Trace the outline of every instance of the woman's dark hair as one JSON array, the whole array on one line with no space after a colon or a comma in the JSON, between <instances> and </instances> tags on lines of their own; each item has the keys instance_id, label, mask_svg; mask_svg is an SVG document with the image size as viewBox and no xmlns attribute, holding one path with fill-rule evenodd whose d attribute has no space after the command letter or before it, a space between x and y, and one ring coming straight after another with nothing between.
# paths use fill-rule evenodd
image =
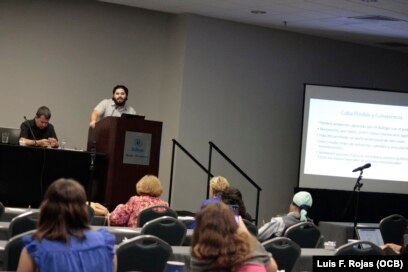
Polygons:
<instances>
[{"instance_id":1,"label":"woman's dark hair","mask_svg":"<svg viewBox=\"0 0 408 272\"><path fill-rule=\"evenodd\" d=\"M245 205L242 198L242 195L238 188L232 187L230 186L224 190L221 196L222 202L223 202L228 205L237 205L239 208L239 215L243 218L250 220L251 220L251 215L247 214Z\"/></svg>"},{"instance_id":2,"label":"woman's dark hair","mask_svg":"<svg viewBox=\"0 0 408 272\"><path fill-rule=\"evenodd\" d=\"M67 242L69 241L69 235L73 235L79 238L84 238L83 231L89 228L89 218L86 203L86 195L84 189L81 184L74 180L61 178L53 182L48 188L46 192L40 208L40 215L37 230L33 235L35 239L40 239L44 238L52 240L61 240Z\"/></svg>"}]
</instances>

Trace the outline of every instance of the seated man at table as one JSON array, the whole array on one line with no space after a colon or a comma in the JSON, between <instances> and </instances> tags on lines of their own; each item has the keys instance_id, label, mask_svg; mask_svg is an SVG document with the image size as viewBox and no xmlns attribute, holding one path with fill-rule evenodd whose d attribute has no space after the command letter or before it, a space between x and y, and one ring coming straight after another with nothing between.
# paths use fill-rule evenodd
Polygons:
<instances>
[{"instance_id":1,"label":"seated man at table","mask_svg":"<svg viewBox=\"0 0 408 272\"><path fill-rule=\"evenodd\" d=\"M28 120L27 119L21 124L20 129L21 127L20 137L19 141L24 145L31 146L54 147L55 148L59 146L58 141L53 125L49 121L51 117L51 113L49 107L43 106L38 109L34 119Z\"/></svg>"},{"instance_id":2,"label":"seated man at table","mask_svg":"<svg viewBox=\"0 0 408 272\"><path fill-rule=\"evenodd\" d=\"M294 195L292 202L289 207L289 213L283 216L272 217L271 221L265 224L259 229L258 234L258 238L261 242L278 236L282 236L287 228L298 223L303 222L312 221L307 216L307 211L311 208L312 204L312 198L309 192L304 191L300 191Z\"/></svg>"}]
</instances>

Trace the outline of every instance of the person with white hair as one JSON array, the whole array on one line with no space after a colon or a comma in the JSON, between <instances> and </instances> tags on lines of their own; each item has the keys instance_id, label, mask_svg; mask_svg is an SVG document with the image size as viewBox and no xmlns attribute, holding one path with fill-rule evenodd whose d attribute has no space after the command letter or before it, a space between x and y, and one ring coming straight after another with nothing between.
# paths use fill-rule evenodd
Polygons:
<instances>
[{"instance_id":1,"label":"person with white hair","mask_svg":"<svg viewBox=\"0 0 408 272\"><path fill-rule=\"evenodd\" d=\"M305 191L300 191L294 195L292 202L289 206L289 213L283 216L272 217L271 221L265 224L259 229L258 234L258 238L261 242L275 237L282 236L287 228L298 223L312 221L307 215L308 210L311 208L313 202L312 197L310 193Z\"/></svg>"}]
</instances>

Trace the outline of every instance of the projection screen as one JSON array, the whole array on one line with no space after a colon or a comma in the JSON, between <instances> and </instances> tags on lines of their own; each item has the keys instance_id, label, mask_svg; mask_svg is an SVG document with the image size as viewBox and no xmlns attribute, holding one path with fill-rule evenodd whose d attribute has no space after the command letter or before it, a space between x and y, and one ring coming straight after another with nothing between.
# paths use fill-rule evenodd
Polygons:
<instances>
[{"instance_id":1,"label":"projection screen","mask_svg":"<svg viewBox=\"0 0 408 272\"><path fill-rule=\"evenodd\" d=\"M370 163L372 167L362 170L362 191L396 193L408 194L408 93L380 90L325 86L305 84L305 90L302 141L299 180L299 187L341 190L352 190L361 171L351 172L356 168Z\"/></svg>"}]
</instances>

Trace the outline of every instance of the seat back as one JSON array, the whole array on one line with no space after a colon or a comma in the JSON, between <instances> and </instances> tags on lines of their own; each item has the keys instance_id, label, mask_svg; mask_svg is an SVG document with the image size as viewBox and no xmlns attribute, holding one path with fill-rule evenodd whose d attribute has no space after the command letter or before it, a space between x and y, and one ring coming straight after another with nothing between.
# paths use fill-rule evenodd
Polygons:
<instances>
[{"instance_id":1,"label":"seat back","mask_svg":"<svg viewBox=\"0 0 408 272\"><path fill-rule=\"evenodd\" d=\"M9 239L6 245L4 250L3 263L3 271L16 271L18 266L20 254L24 246L23 243L22 238L26 235L31 234L36 230L29 230L31 231L21 233Z\"/></svg>"},{"instance_id":2,"label":"seat back","mask_svg":"<svg viewBox=\"0 0 408 272\"><path fill-rule=\"evenodd\" d=\"M396 214L385 217L381 220L379 225L380 229L384 242L385 243L393 243L401 245L403 244L403 237L406 230L407 225L407 221L406 218L401 215Z\"/></svg>"},{"instance_id":3,"label":"seat back","mask_svg":"<svg viewBox=\"0 0 408 272\"><path fill-rule=\"evenodd\" d=\"M361 256L366 255L385 255L383 250L378 246L371 242L367 241L357 241L351 243L340 246L336 251L335 256L357 255Z\"/></svg>"},{"instance_id":4,"label":"seat back","mask_svg":"<svg viewBox=\"0 0 408 272\"><path fill-rule=\"evenodd\" d=\"M160 217L165 216L170 216L176 218L178 216L176 211L166 206L158 205L154 206L148 207L140 211L138 218L138 222L137 226L139 227L143 227L143 225L147 222Z\"/></svg>"},{"instance_id":5,"label":"seat back","mask_svg":"<svg viewBox=\"0 0 408 272\"><path fill-rule=\"evenodd\" d=\"M173 217L167 216L163 216L152 220L144 224L141 231L141 234L153 235L158 237L172 246L178 246L182 245L186 235L187 229L184 223L177 219Z\"/></svg>"},{"instance_id":6,"label":"seat back","mask_svg":"<svg viewBox=\"0 0 408 272\"><path fill-rule=\"evenodd\" d=\"M38 220L39 218L39 212L37 211L30 211L23 213L15 217L10 221L9 230L9 238L10 238L21 233L27 232L27 231L31 230L36 229Z\"/></svg>"},{"instance_id":7,"label":"seat back","mask_svg":"<svg viewBox=\"0 0 408 272\"><path fill-rule=\"evenodd\" d=\"M256 237L257 237L258 233L258 229L255 224L254 224L250 221L246 219L242 219L246 227L250 233Z\"/></svg>"},{"instance_id":8,"label":"seat back","mask_svg":"<svg viewBox=\"0 0 408 272\"><path fill-rule=\"evenodd\" d=\"M273 257L277 264L279 270L283 270L288 272L292 271L295 264L301 253L301 249L299 245L290 239L286 237L277 237L266 241L262 243L262 244L267 251L271 253Z\"/></svg>"},{"instance_id":9,"label":"seat back","mask_svg":"<svg viewBox=\"0 0 408 272\"><path fill-rule=\"evenodd\" d=\"M91 206L87 204L86 206L89 219L90 224L93 220L95 216L95 211Z\"/></svg>"},{"instance_id":10,"label":"seat back","mask_svg":"<svg viewBox=\"0 0 408 272\"><path fill-rule=\"evenodd\" d=\"M0 204L0 219L5 211L5 208L3 204L2 203L1 201Z\"/></svg>"},{"instance_id":11,"label":"seat back","mask_svg":"<svg viewBox=\"0 0 408 272\"><path fill-rule=\"evenodd\" d=\"M171 246L167 243L159 238L151 235L141 235L127 240L118 245L116 250L117 262L117 272L128 271L145 271L147 272L164 271L167 262L171 255L173 255Z\"/></svg>"},{"instance_id":12,"label":"seat back","mask_svg":"<svg viewBox=\"0 0 408 272\"><path fill-rule=\"evenodd\" d=\"M302 248L315 248L317 245L321 235L320 230L311 222L301 222L290 227L285 231L284 236L289 238L295 242Z\"/></svg>"}]
</instances>

